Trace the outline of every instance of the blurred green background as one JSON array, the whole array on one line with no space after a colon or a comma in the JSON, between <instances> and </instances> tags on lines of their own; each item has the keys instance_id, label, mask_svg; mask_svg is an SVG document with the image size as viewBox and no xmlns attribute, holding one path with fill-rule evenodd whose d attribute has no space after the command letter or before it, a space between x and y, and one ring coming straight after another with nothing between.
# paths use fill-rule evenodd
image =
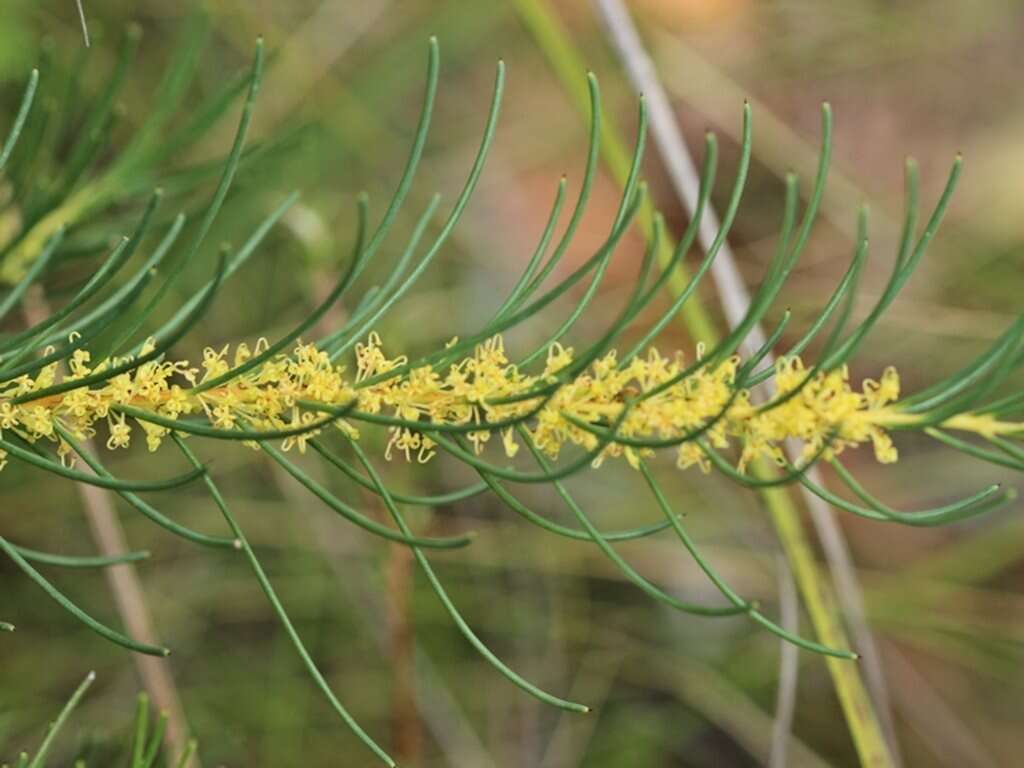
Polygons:
<instances>
[{"instance_id":1,"label":"blurred green background","mask_svg":"<svg viewBox=\"0 0 1024 768\"><path fill-rule=\"evenodd\" d=\"M408 766L745 766L766 764L779 659L779 640L738 619L703 620L671 612L627 585L593 546L540 534L488 496L436 510L431 532L479 531L471 548L431 558L466 617L500 656L530 680L595 707L588 717L551 711L506 682L469 649L404 553L351 528L257 455L239 446L200 444L305 640L344 704ZM910 392L959 367L1000 333L1019 311L1024 205L1024 93L1016 81L1024 38L1024 6L1013 0L802 1L798 0L634 0L631 5L693 148L707 127L720 134L724 159L715 200L727 196L744 96L755 105L754 167L732 240L749 286L760 282L780 221L783 173L793 167L807 180L815 160L820 101L832 102L836 123L834 171L820 223L772 318L791 306L795 337L827 297L850 257L856 205L866 199L873 209L872 256L856 313L864 316L888 273L901 207L903 160L910 153L920 161L925 205L937 195L956 151L965 153L965 174L946 224L925 262L854 365L855 380L897 365ZM202 4L210 32L187 104L194 104L246 67L258 34L271 55L251 138L273 142L267 158L243 171L206 247L211 260L220 241L237 243L294 188L303 197L181 348L194 360L203 346L276 335L302 317L328 289L352 242L355 194L365 189L378 218L403 167L420 105L429 34L441 39L442 73L435 119L422 169L398 228L404 234L436 190L450 206L472 161L485 118L497 58L509 66L503 118L481 184L452 240L420 284L378 327L390 351L422 351L475 328L513 283L541 231L561 173L577 188L586 150L586 128L520 15L527 3L405 0L227 0ZM1023 748L1024 532L1016 505L994 515L944 529L908 529L843 518L882 651L906 766L1016 766ZM126 508L122 518L131 546L154 552L138 570L161 638L174 649L169 666L205 766L358 766L372 760L315 691L241 558L174 540ZM0 639L0 756L31 745L87 670L99 678L60 744L57 765L87 740L97 765L116 765L140 681L130 655L77 625L7 563L0 563L0 614L20 629ZM111 154L147 113L154 89L195 9L191 3L117 0L85 3L93 40L86 58L72 0L4 0L0 5L0 86L4 116L13 116L27 72L43 56L82 72L87 94L102 89L128 23L142 25L143 45L124 92ZM741 592L777 612L776 542L758 497L715 475L675 471L666 458L658 470L707 555ZM912 436L900 438L900 464L880 469L864 449L849 462L871 490L902 510L942 503L1010 475ZM75 488L19 469L0 476L0 513L13 539L42 550L89 552L92 547ZM822 658L802 653L790 766L856 765L856 756ZM606 111L633 131L635 99L589 2L547 2L602 83ZM614 463L569 484L602 527L626 527L659 519L633 471ZM714 601L713 588L666 534L620 547L644 574L690 599ZM637 235L623 246L595 308L574 330L574 339L593 339L631 285L642 243ZM426 466L380 463L393 487L438 493L474 479L456 463L438 460ZM603 177L565 269L589 254L605 235L618 202L615 184ZM98 616L118 624L102 573L56 573L56 584ZM162 511L200 530L220 530L217 512L197 488L160 498ZM644 171L673 231L686 224L651 148ZM182 167L216 158L228 150L237 109L178 164ZM381 514L372 497L308 459L303 464L370 514ZM567 519L552 489L524 486L522 498L553 518ZM143 475L154 460L139 448L109 459L119 475ZM538 320L510 335L512 346L538 341L548 323ZM671 327L658 346L689 350L691 341ZM387 438L366 432L375 449Z\"/></svg>"}]
</instances>

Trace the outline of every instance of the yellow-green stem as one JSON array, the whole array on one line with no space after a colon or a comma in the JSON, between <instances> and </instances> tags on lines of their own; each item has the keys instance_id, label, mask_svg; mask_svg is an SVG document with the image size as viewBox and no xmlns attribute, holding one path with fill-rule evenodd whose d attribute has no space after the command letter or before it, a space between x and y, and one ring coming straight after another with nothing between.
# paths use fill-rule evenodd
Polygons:
<instances>
[{"instance_id":1,"label":"yellow-green stem","mask_svg":"<svg viewBox=\"0 0 1024 768\"><path fill-rule=\"evenodd\" d=\"M70 226L78 221L90 210L104 203L108 198L108 194L113 185L107 182L100 181L83 187L69 196L59 205L40 219L5 256L0 264L0 284L12 285L22 278L27 270L42 251L48 240L62 227Z\"/></svg>"},{"instance_id":2,"label":"yellow-green stem","mask_svg":"<svg viewBox=\"0 0 1024 768\"><path fill-rule=\"evenodd\" d=\"M831 586L819 573L813 552L801 522L798 509L787 489L769 488L761 491L794 574L819 640L830 647L849 648L848 639L834 607L835 603ZM862 766L881 768L894 765L876 714L856 664L829 657L826 661ZM586 69L569 36L545 0L515 0L515 6L521 19L535 39L565 89L583 115L589 110L584 74ZM607 117L603 122L602 158L620 186L624 183L629 164L627 151L613 120ZM694 294L684 307L680 319L694 339L711 342L718 337L717 329L698 297ZM653 216L653 205L646 203L640 224L649 235ZM673 278L670 287L677 295L688 276L681 269ZM664 267L673 245L666 241L658 258ZM764 475L774 470L763 465L755 468Z\"/></svg>"},{"instance_id":3,"label":"yellow-green stem","mask_svg":"<svg viewBox=\"0 0 1024 768\"><path fill-rule=\"evenodd\" d=\"M849 644L835 608L835 600L830 583L819 567L799 514L788 490L781 488L765 488L761 493L787 557L819 641L832 648L848 648ZM862 765L881 768L893 765L878 719L856 664L833 657L824 657ZM775 474L775 470L762 461L752 467L756 475L767 478Z\"/></svg>"}]
</instances>

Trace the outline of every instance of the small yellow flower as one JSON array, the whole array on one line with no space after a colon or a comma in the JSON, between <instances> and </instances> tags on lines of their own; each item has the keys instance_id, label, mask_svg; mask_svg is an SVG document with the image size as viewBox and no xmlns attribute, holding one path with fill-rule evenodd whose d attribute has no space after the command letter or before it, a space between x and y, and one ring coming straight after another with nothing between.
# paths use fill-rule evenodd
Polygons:
<instances>
[{"instance_id":1,"label":"small yellow flower","mask_svg":"<svg viewBox=\"0 0 1024 768\"><path fill-rule=\"evenodd\" d=\"M125 421L123 416L109 421L109 436L106 444L108 449L112 450L120 448L126 448L130 445L131 432L131 428Z\"/></svg>"}]
</instances>

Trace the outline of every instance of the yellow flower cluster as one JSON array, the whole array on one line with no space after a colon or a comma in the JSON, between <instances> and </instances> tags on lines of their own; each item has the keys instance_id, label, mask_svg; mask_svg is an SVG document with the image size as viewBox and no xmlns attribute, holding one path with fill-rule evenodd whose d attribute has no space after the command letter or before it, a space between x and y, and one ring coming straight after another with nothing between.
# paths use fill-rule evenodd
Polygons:
<instances>
[{"instance_id":1,"label":"yellow flower cluster","mask_svg":"<svg viewBox=\"0 0 1024 768\"><path fill-rule=\"evenodd\" d=\"M897 371L887 368L880 382L865 380L862 393L852 390L846 366L826 374L808 372L797 357L777 362L776 377L780 405L758 410L746 391L736 392L737 356L714 367L705 366L666 387L687 367L681 354L668 359L653 349L621 366L613 350L559 387L548 400L536 397L509 402L503 400L539 389L573 361L572 351L557 344L550 347L544 370L536 376L526 375L507 359L500 336L477 347L473 356L451 366L443 377L430 368L413 369L409 374L359 391L359 409L373 413L387 411L407 421L423 420L438 424L479 424L481 429L468 435L478 452L493 434L485 426L530 414L525 426L533 443L551 458L557 458L562 447L569 443L597 453L595 466L608 457L624 456L632 465L647 449L630 447L614 441L604 445L596 433L579 425L617 425L616 435L625 441L666 440L693 433L711 423L702 438L714 448L728 448L731 438L741 442L740 469L757 457L782 458L781 445L790 437L804 441L805 458L841 452L845 447L871 441L879 462L894 462L898 454L883 427L900 392ZM375 334L366 345L357 346L358 382L406 364L406 358L387 359ZM408 427L395 427L389 445L426 461L435 447L428 436ZM698 465L706 471L711 467L701 446L690 440L676 448L679 468ZM512 428L501 431L506 453L512 458L518 449ZM784 397L800 387L795 396Z\"/></svg>"},{"instance_id":2,"label":"yellow flower cluster","mask_svg":"<svg viewBox=\"0 0 1024 768\"><path fill-rule=\"evenodd\" d=\"M839 453L844 447L871 441L876 458L883 463L894 463L898 457L897 450L882 425L888 424L892 409L887 407L898 399L900 390L899 375L893 367L886 368L879 381L864 380L860 394L850 387L848 369L844 366L829 373L815 374L796 396L786 400L787 394L799 389L809 374L798 357L777 360L775 380L779 405L760 413L748 413L741 409L731 415L744 444L741 464L761 455L783 459L780 444L788 439L795 438L803 441L803 461L808 460L824 450L828 453Z\"/></svg>"},{"instance_id":3,"label":"yellow flower cluster","mask_svg":"<svg viewBox=\"0 0 1024 768\"><path fill-rule=\"evenodd\" d=\"M75 351L63 376L56 362L31 375L0 382L0 437L8 430L29 441L56 441L61 458L72 458L54 426L59 424L79 439L95 436L97 423L106 422L108 449L129 447L135 423L142 429L149 449L154 452L171 430L166 426L131 417L122 410L130 406L169 421L200 413L210 427L222 429L278 430L309 426L311 431L286 438L283 447L305 450L306 442L322 430L312 426L326 417L308 403L354 408L347 418L333 422L352 436L359 435L352 425L363 414L381 414L410 422L478 427L466 435L478 453L497 431L509 458L519 451L515 428L488 426L520 418L532 442L549 457L557 458L564 445L575 445L595 453L595 466L608 457L624 456L634 466L639 456L652 451L627 444L647 440L667 440L703 429L702 440L720 450L735 442L741 446L740 469L757 457L781 458L781 445L791 437L804 441L806 459L870 441L880 462L896 461L896 451L883 426L899 419L892 406L900 393L897 372L888 368L878 382L866 381L861 392L852 390L845 367L828 373L808 372L797 357L778 361L776 375L780 405L758 409L746 391L735 391L739 357L703 367L674 382L685 366L682 354L666 358L653 349L620 365L613 350L573 376L559 376L573 361L573 350L554 344L544 366L538 374L525 374L507 358L500 335L477 346L472 354L440 371L425 365L388 378L387 374L407 365L406 357L387 358L376 333L357 347L354 379L312 344L297 343L291 355L279 354L208 389L201 386L225 375L266 349L266 341L218 350L206 348L199 369L184 361L149 361L94 386L83 386L58 394L31 396L60 381L74 381L108 369L124 360L106 360L92 366L88 351ZM437 444L419 427L391 426L387 457L396 450L422 462L432 457ZM711 468L702 447L692 440L677 446L677 466ZM614 423L619 442L599 435Z\"/></svg>"}]
</instances>

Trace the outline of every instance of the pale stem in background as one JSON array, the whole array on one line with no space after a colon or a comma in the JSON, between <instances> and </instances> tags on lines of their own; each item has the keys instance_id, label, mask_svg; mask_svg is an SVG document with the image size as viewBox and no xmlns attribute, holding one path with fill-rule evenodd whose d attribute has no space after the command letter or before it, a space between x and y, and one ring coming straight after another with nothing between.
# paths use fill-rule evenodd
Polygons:
<instances>
[{"instance_id":1,"label":"pale stem in background","mask_svg":"<svg viewBox=\"0 0 1024 768\"><path fill-rule=\"evenodd\" d=\"M769 762L770 768L784 768L787 764L787 749L791 733L796 701L796 694L799 670L798 648L790 643L781 642L780 649L779 676ZM780 553L776 558L777 566L780 615L779 624L791 631L797 630L799 622L799 604L797 591L792 572L784 556Z\"/></svg>"},{"instance_id":2,"label":"pale stem in background","mask_svg":"<svg viewBox=\"0 0 1024 768\"><path fill-rule=\"evenodd\" d=\"M886 649L886 660L890 678L893 682L893 694L909 727L918 733L938 762L949 768L994 768L999 764L965 723L958 712L945 702L924 674L918 671L895 644L889 643Z\"/></svg>"},{"instance_id":3,"label":"pale stem in background","mask_svg":"<svg viewBox=\"0 0 1024 768\"><path fill-rule=\"evenodd\" d=\"M84 44L87 49L90 45L90 40L87 22L84 9L82 4L82 0L76 0L76 4L83 35Z\"/></svg>"},{"instance_id":4,"label":"pale stem in background","mask_svg":"<svg viewBox=\"0 0 1024 768\"><path fill-rule=\"evenodd\" d=\"M300 26L288 33L276 55L276 62L268 73L264 91L269 94L261 119L271 126L289 118L300 103L309 97L312 89L331 73L332 69L389 8L393 0L353 3L342 0L324 0ZM285 37L284 31L280 30L280 39ZM259 20L265 26L266 20Z\"/></svg>"},{"instance_id":5,"label":"pale stem in background","mask_svg":"<svg viewBox=\"0 0 1024 768\"><path fill-rule=\"evenodd\" d=\"M699 179L694 162L685 143L664 89L627 9L620 0L595 0L596 6L635 89L644 95L648 105L651 129L674 190L687 211L693 216L699 193ZM802 496L818 534L836 589L837 597L861 657L865 676L894 758L899 760L887 687L877 647L866 621L862 595L848 546L831 510L825 502L801 487ZM750 295L736 265L732 252L726 240L710 269L729 327L737 327L750 306ZM707 205L699 229L700 242L706 250L713 241L719 228L719 221L711 205ZM755 326L745 339L743 349L747 353L764 345L765 335L761 326ZM780 679L780 686L796 686L796 666L785 663L785 654L796 649L783 649L782 670L793 667L789 677ZM816 484L824 485L816 466L807 475ZM799 445L787 444L787 450L794 462L800 451ZM765 362L773 363L770 354Z\"/></svg>"}]
</instances>

